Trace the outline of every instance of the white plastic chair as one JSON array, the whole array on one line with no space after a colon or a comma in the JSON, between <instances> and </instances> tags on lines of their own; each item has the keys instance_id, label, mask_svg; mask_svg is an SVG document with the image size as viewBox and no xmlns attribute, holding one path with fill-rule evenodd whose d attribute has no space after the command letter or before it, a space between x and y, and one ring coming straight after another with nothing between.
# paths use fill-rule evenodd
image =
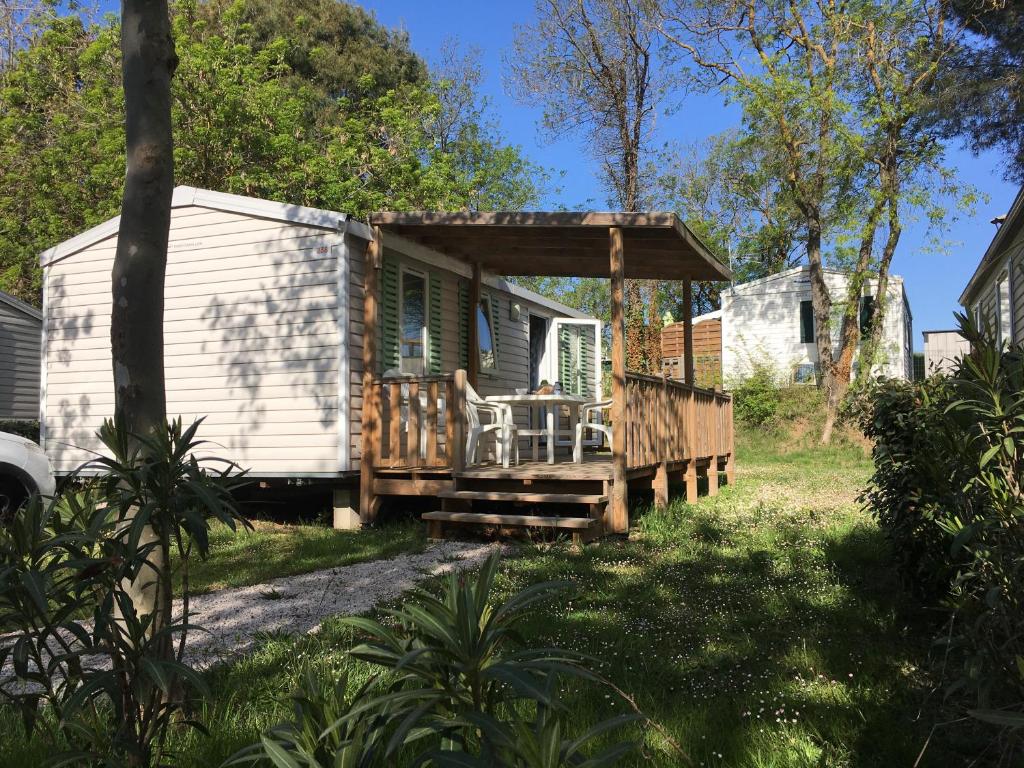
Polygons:
<instances>
[{"instance_id":1,"label":"white plastic chair","mask_svg":"<svg viewBox=\"0 0 1024 768\"><path fill-rule=\"evenodd\" d=\"M573 453L573 459L575 463L582 463L582 452L584 431L590 429L605 436L610 446L612 439L612 425L594 420L594 414L600 414L603 410L611 407L613 400L604 400L585 404L581 407L580 419L576 426ZM599 439L598 446L601 444Z\"/></svg>"},{"instance_id":2,"label":"white plastic chair","mask_svg":"<svg viewBox=\"0 0 1024 768\"><path fill-rule=\"evenodd\" d=\"M468 426L466 457L467 463L472 464L478 463L477 455L480 439L484 434L495 432L497 458L505 469L510 466L510 457L514 452L516 465L519 461L517 428L512 417L511 405L485 401L467 382L466 387L466 407ZM489 414L491 421L484 424L480 418L481 414Z\"/></svg>"}]
</instances>

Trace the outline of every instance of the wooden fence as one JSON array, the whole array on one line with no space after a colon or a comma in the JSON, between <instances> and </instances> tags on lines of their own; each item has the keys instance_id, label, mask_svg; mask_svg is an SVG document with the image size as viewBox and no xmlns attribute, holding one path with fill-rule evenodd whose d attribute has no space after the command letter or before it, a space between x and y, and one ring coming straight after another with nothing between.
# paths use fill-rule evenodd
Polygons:
<instances>
[{"instance_id":1,"label":"wooden fence","mask_svg":"<svg viewBox=\"0 0 1024 768\"><path fill-rule=\"evenodd\" d=\"M375 379L370 401L376 410L373 466L382 469L454 469L459 472L464 466L465 416L465 371L452 374ZM733 451L732 398L727 394L686 384L669 378L626 373L626 416L625 420L627 467L631 469L667 463L729 455Z\"/></svg>"},{"instance_id":2,"label":"wooden fence","mask_svg":"<svg viewBox=\"0 0 1024 768\"><path fill-rule=\"evenodd\" d=\"M732 396L712 390L700 388L667 378L626 373L626 440L627 468L634 468L728 455L733 452Z\"/></svg>"}]
</instances>

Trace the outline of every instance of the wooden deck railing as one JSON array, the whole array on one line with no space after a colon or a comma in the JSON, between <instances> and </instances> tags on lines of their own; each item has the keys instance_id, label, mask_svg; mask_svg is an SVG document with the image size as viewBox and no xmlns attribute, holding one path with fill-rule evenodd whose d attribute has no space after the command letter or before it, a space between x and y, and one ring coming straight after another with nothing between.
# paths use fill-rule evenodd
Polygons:
<instances>
[{"instance_id":1,"label":"wooden deck railing","mask_svg":"<svg viewBox=\"0 0 1024 768\"><path fill-rule=\"evenodd\" d=\"M733 436L731 395L697 387L667 378L626 373L626 416L625 420L627 467L631 469L665 463L675 463L689 460L731 455Z\"/></svg>"},{"instance_id":2,"label":"wooden deck railing","mask_svg":"<svg viewBox=\"0 0 1024 768\"><path fill-rule=\"evenodd\" d=\"M458 374L445 374L376 379L373 383L376 393L373 402L378 410L379 438L375 465L379 468L451 468L461 461L463 440L460 419L450 416L463 412L458 398L464 401L465 391L457 386Z\"/></svg>"},{"instance_id":3,"label":"wooden deck railing","mask_svg":"<svg viewBox=\"0 0 1024 768\"><path fill-rule=\"evenodd\" d=\"M733 450L732 399L727 394L686 384L672 379L628 373L626 377L626 466L630 469L731 455ZM464 465L465 433L465 372L460 370L452 374L374 379L370 406L376 409L375 468L441 469L462 469Z\"/></svg>"}]
</instances>

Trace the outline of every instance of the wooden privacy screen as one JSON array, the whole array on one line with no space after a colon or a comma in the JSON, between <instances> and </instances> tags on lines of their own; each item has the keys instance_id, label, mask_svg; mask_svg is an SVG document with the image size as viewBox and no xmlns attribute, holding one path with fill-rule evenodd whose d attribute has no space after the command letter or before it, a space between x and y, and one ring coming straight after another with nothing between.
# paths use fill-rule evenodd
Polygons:
<instances>
[{"instance_id":1,"label":"wooden privacy screen","mask_svg":"<svg viewBox=\"0 0 1024 768\"><path fill-rule=\"evenodd\" d=\"M702 387L713 388L722 386L722 374L721 351L722 339L721 320L716 318L696 322L693 329L694 361L695 384ZM676 322L662 328L661 343L664 373L672 379L684 379L685 322Z\"/></svg>"}]
</instances>

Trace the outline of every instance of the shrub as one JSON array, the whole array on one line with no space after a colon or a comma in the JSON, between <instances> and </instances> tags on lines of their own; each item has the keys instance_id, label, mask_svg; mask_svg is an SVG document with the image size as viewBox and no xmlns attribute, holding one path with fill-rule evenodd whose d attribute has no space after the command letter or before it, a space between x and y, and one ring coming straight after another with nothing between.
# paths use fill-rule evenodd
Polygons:
<instances>
[{"instance_id":1,"label":"shrub","mask_svg":"<svg viewBox=\"0 0 1024 768\"><path fill-rule=\"evenodd\" d=\"M734 416L744 425L761 428L770 427L775 421L779 408L781 395L777 374L773 367L765 363L755 363L752 371L749 375L735 383L731 390L734 400Z\"/></svg>"},{"instance_id":2,"label":"shrub","mask_svg":"<svg viewBox=\"0 0 1024 768\"><path fill-rule=\"evenodd\" d=\"M594 738L640 718L626 714L603 721L581 735L570 735L565 718L568 710L559 693L570 680L597 679L580 664L581 657L559 649L526 647L515 629L525 613L566 585L554 583L535 584L496 606L489 599L500 558L492 554L478 574L451 573L438 596L419 590L401 608L388 612L388 626L368 618L348 618L345 623L366 634L367 641L351 650L351 656L379 667L380 675L348 698L344 681L334 685L308 675L303 690L294 695L295 719L272 730L261 742L238 753L229 763L255 763L282 766L373 766L416 765L545 768L610 765L634 747L622 741L588 757L588 745Z\"/></svg>"},{"instance_id":3,"label":"shrub","mask_svg":"<svg viewBox=\"0 0 1024 768\"><path fill-rule=\"evenodd\" d=\"M862 424L874 443L875 474L864 497L893 543L900 569L919 594L944 593L943 607L949 612L949 623L942 635L959 670L949 692L970 692L974 717L1007 728L1009 751L1019 749L1024 728L1024 422L1024 349L1004 350L960 314L961 333L972 342L972 353L960 361L954 378L934 377L918 384L883 383L874 389Z\"/></svg>"},{"instance_id":4,"label":"shrub","mask_svg":"<svg viewBox=\"0 0 1024 768\"><path fill-rule=\"evenodd\" d=\"M209 472L191 455L202 444L193 439L199 422L184 430L179 420L153 436L137 436L107 421L98 435L110 454L85 465L100 474L81 490L71 483L65 494L47 503L36 497L16 513L10 525L0 529L0 626L13 630L0 647L0 696L20 710L28 733L40 734L54 745L68 745L70 753L53 755L57 764L148 766L166 761L165 738L173 722L190 723L183 716L183 687L202 683L182 659L189 622L187 594L179 617L172 617L170 547L186 565L191 554L207 555L209 523L214 519L233 527L240 519L229 492L237 483L229 462L222 472ZM162 596L151 610L138 610L137 592L154 589Z\"/></svg>"},{"instance_id":5,"label":"shrub","mask_svg":"<svg viewBox=\"0 0 1024 768\"><path fill-rule=\"evenodd\" d=\"M870 485L861 498L868 506L891 542L899 574L905 587L920 598L934 600L946 594L957 566L950 554L948 538L938 523L952 512L951 500L967 483L971 476L971 468L960 461L950 443L955 437L950 433L946 408L951 401L952 389L950 381L943 377L933 377L922 382L914 383L897 380L880 380L859 394L858 403L864 403L857 414L865 435L873 442L872 455L875 469Z\"/></svg>"},{"instance_id":6,"label":"shrub","mask_svg":"<svg viewBox=\"0 0 1024 768\"><path fill-rule=\"evenodd\" d=\"M12 433L39 443L40 431L39 422L32 420L0 420L0 432L5 432Z\"/></svg>"}]
</instances>

